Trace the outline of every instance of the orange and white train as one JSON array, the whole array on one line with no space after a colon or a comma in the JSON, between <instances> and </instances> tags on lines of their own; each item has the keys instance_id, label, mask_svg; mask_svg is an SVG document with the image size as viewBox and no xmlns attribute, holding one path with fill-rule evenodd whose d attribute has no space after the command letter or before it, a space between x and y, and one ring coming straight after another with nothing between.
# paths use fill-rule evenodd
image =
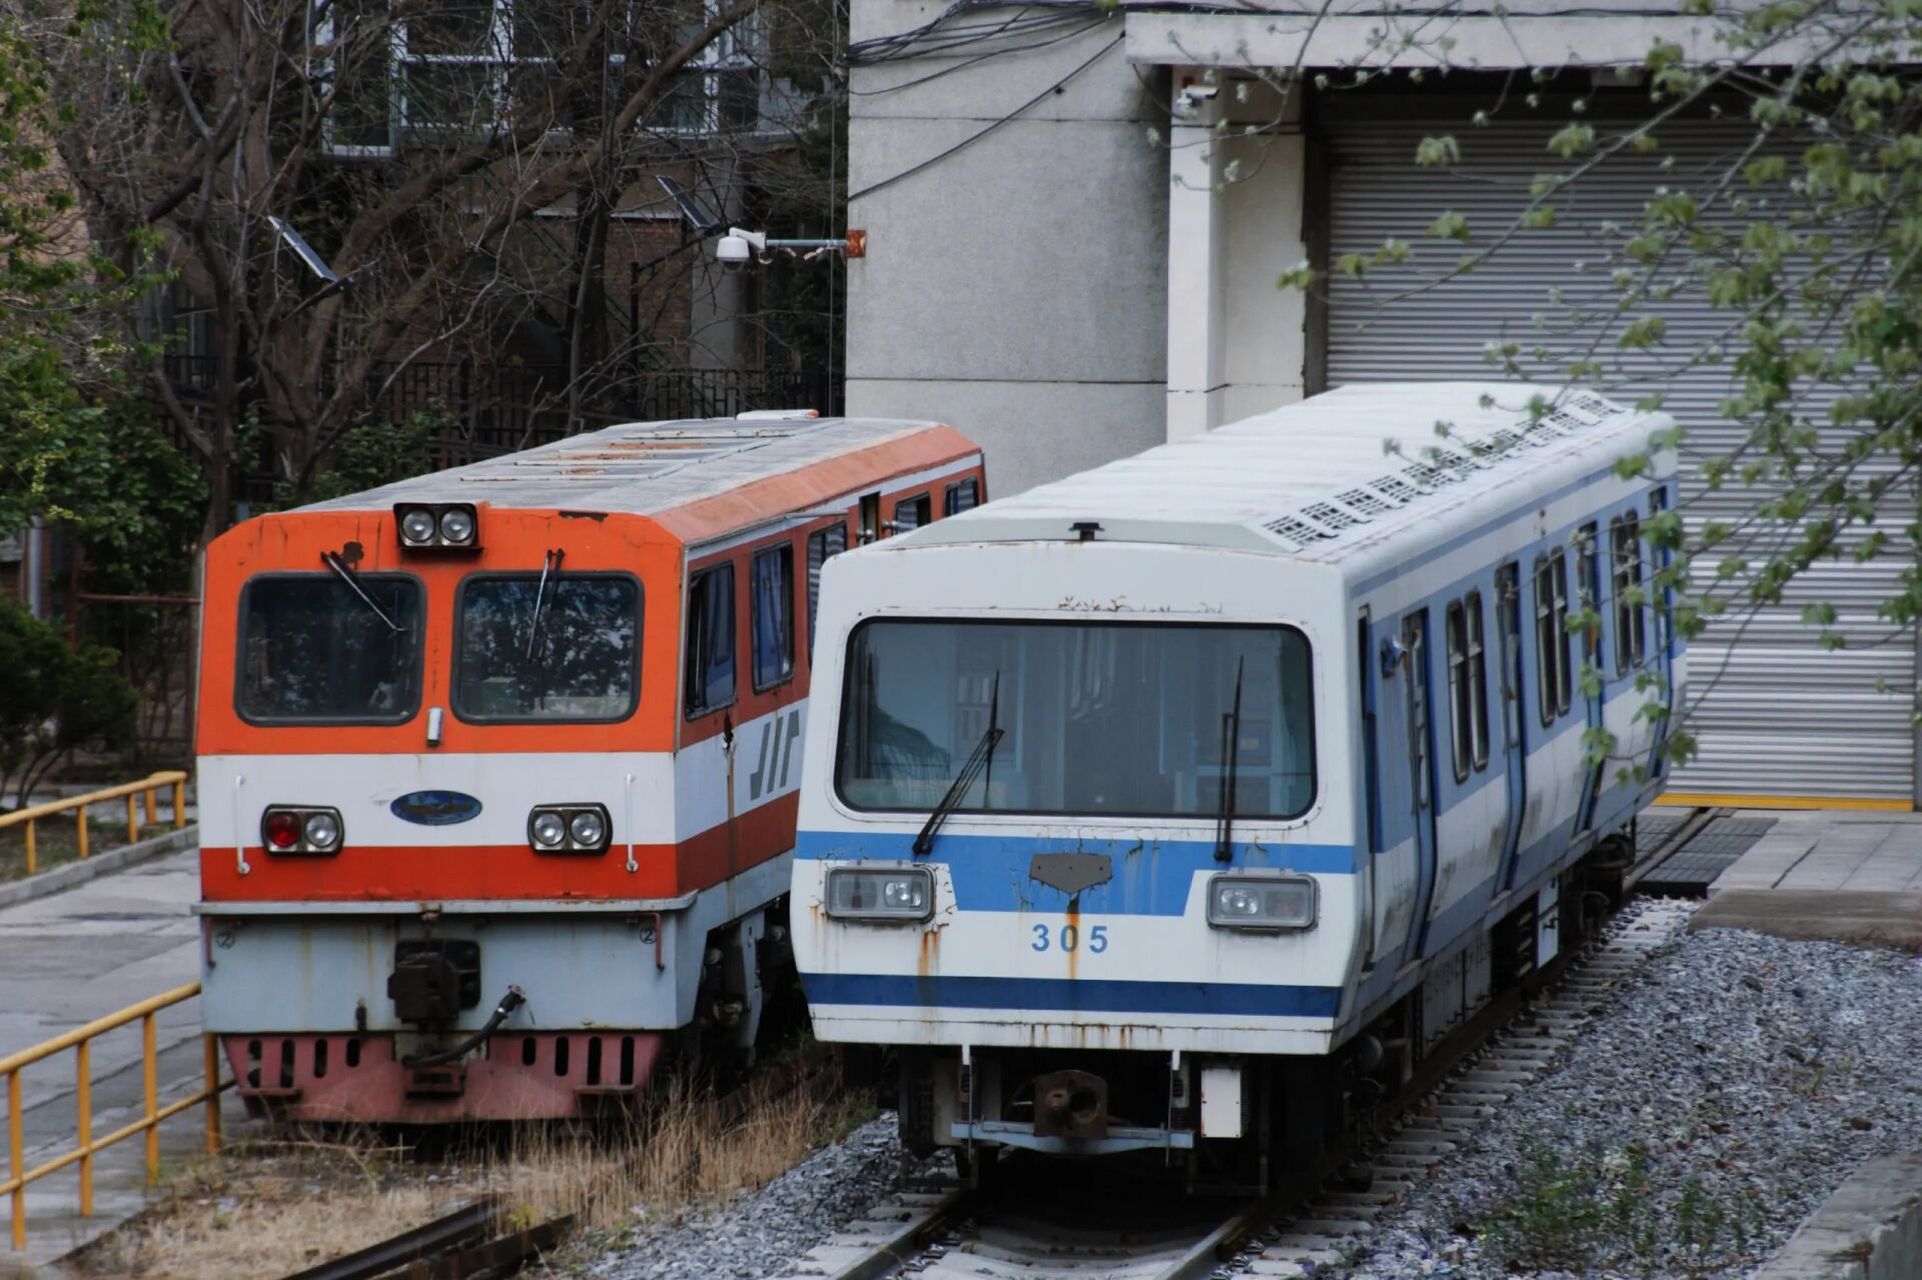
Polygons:
<instances>
[{"instance_id":1,"label":"orange and white train","mask_svg":"<svg viewBox=\"0 0 1922 1280\"><path fill-rule=\"evenodd\" d=\"M198 732L205 1027L219 1036L249 1107L298 1119L406 1122L575 1116L643 1090L664 1055L750 1051L764 1003L762 975L781 958L819 565L840 550L971 507L985 498L981 451L952 428L926 423L775 414L627 425L240 524L206 551Z\"/></svg>"}]
</instances>

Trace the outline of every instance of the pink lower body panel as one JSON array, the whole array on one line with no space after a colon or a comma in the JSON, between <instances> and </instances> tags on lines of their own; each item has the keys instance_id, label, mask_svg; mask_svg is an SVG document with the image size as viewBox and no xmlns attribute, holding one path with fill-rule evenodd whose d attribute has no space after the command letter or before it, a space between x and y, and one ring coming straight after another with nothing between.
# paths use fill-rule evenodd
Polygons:
<instances>
[{"instance_id":1,"label":"pink lower body panel","mask_svg":"<svg viewBox=\"0 0 1922 1280\"><path fill-rule=\"evenodd\" d=\"M663 1033L609 1030L560 1033L497 1034L460 1063L413 1067L397 1060L391 1035L228 1035L221 1037L240 1095L254 1111L300 1121L435 1124L464 1121L568 1118L586 1115L642 1093L667 1040Z\"/></svg>"}]
</instances>

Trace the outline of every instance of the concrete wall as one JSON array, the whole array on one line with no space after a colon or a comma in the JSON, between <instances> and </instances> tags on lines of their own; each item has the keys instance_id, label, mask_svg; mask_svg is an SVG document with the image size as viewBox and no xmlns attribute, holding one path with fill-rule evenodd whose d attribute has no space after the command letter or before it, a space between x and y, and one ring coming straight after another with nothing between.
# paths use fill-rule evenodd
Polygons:
<instances>
[{"instance_id":1,"label":"concrete wall","mask_svg":"<svg viewBox=\"0 0 1922 1280\"><path fill-rule=\"evenodd\" d=\"M908 84L984 51L972 46L961 59L924 57L852 70L849 140L849 226L868 231L867 257L848 263L847 400L849 413L939 418L967 432L987 447L990 494L1007 494L1164 440L1167 274L1168 152L1149 138L1151 126L1166 130L1165 74L1126 62L1117 15L1043 48L1000 54L919 85ZM850 35L855 42L914 29L944 6L889 0L853 0Z\"/></svg>"}]
</instances>

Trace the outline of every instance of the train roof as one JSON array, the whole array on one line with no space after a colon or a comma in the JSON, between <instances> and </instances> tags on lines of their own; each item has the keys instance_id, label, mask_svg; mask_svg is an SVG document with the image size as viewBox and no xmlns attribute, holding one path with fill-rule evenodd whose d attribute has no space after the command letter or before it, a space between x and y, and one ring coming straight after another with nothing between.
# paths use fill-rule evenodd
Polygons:
<instances>
[{"instance_id":1,"label":"train roof","mask_svg":"<svg viewBox=\"0 0 1922 1280\"><path fill-rule=\"evenodd\" d=\"M1673 425L1666 414L1637 410L1581 389L1498 383L1433 382L1351 385L1009 496L880 545L895 550L936 543L1055 541L1072 538L1075 523L1099 522L1099 539L1222 547L1334 564L1380 550L1400 534L1431 538L1448 515L1498 491L1510 506L1543 496L1648 445L1650 432Z\"/></svg>"},{"instance_id":2,"label":"train roof","mask_svg":"<svg viewBox=\"0 0 1922 1280\"><path fill-rule=\"evenodd\" d=\"M979 450L953 429L927 421L814 417L798 414L627 423L302 507L305 512L387 509L404 502L483 501L504 507L628 513L660 517L724 500L731 526L738 529L868 485L874 480L926 468ZM711 520L669 520L683 535L703 537ZM802 474L813 483L793 483Z\"/></svg>"}]
</instances>

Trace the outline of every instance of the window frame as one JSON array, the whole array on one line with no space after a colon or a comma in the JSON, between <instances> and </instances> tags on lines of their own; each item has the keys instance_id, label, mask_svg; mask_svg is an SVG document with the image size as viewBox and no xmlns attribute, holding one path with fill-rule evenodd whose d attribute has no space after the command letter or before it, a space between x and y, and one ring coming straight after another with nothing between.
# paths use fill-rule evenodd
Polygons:
<instances>
[{"instance_id":1,"label":"window frame","mask_svg":"<svg viewBox=\"0 0 1922 1280\"><path fill-rule=\"evenodd\" d=\"M396 569L354 574L357 581L401 580L413 584L421 599L415 626L416 661L414 698L407 712L389 717L332 717L262 718L247 711L242 703L241 690L253 583L264 580L323 580L340 584L340 577L331 571L271 570L253 574L243 583L236 604L235 656L231 686L232 705L238 719L251 726L262 728L346 726L397 726L409 723L419 715L425 700L425 637L431 601L426 585L416 573Z\"/></svg>"},{"instance_id":2,"label":"window frame","mask_svg":"<svg viewBox=\"0 0 1922 1280\"><path fill-rule=\"evenodd\" d=\"M1448 692L1452 772L1457 785L1466 782L1471 772L1472 747L1469 741L1471 712L1468 703L1467 642L1466 612L1463 601L1458 599L1447 603L1444 617L1446 686Z\"/></svg>"},{"instance_id":3,"label":"window frame","mask_svg":"<svg viewBox=\"0 0 1922 1280\"><path fill-rule=\"evenodd\" d=\"M851 540L844 519L808 533L805 546L807 581L807 617L808 635L807 652L811 670L818 616L820 570L830 559L849 550ZM827 552L825 548L828 536L836 532L840 533L841 545L837 551ZM818 569L813 562L815 539L820 539L824 549Z\"/></svg>"},{"instance_id":4,"label":"window frame","mask_svg":"<svg viewBox=\"0 0 1922 1280\"><path fill-rule=\"evenodd\" d=\"M974 509L982 504L980 481L978 477L969 476L947 484L944 489L942 518L949 518L964 511ZM956 509L956 501L963 486L972 486L974 492L973 501L969 507Z\"/></svg>"},{"instance_id":5,"label":"window frame","mask_svg":"<svg viewBox=\"0 0 1922 1280\"><path fill-rule=\"evenodd\" d=\"M684 599L681 635L681 660L683 689L681 699L684 721L692 722L733 707L739 700L739 602L735 571L736 561L732 558L724 558L689 573ZM690 706L688 700L693 691L693 684L688 678L688 666L694 650L687 632L687 624L695 616L692 606L696 584L704 579L724 572L729 577L730 621L728 640L730 652L730 692L727 700L698 708Z\"/></svg>"},{"instance_id":6,"label":"window frame","mask_svg":"<svg viewBox=\"0 0 1922 1280\"><path fill-rule=\"evenodd\" d=\"M897 536L914 531L932 524L935 520L931 490L924 491L895 499L890 508L889 536ZM900 526L900 514L903 507L913 505L917 509L916 523L913 528L904 530ZM925 504L927 517L924 521L920 517L920 509Z\"/></svg>"},{"instance_id":7,"label":"window frame","mask_svg":"<svg viewBox=\"0 0 1922 1280\"><path fill-rule=\"evenodd\" d=\"M637 575L623 570L600 570L558 571L550 575L550 583L565 579L619 579L631 582L635 590L634 609L635 639L630 703L624 713L603 717L493 716L465 713L460 706L463 644L463 624L469 583L491 580L540 578L541 570L488 569L465 573L456 588L450 640L448 709L456 720L468 724L602 725L623 723L635 717L641 705L646 589Z\"/></svg>"},{"instance_id":8,"label":"window frame","mask_svg":"<svg viewBox=\"0 0 1922 1280\"><path fill-rule=\"evenodd\" d=\"M1538 691L1541 697L1540 716L1542 727L1551 727L1570 710L1571 658L1567 625L1567 557L1565 549L1537 555L1532 576L1535 595L1534 619L1538 652ZM1543 589L1545 576L1549 589L1545 600ZM1545 622L1551 631L1543 632Z\"/></svg>"},{"instance_id":9,"label":"window frame","mask_svg":"<svg viewBox=\"0 0 1922 1280\"><path fill-rule=\"evenodd\" d=\"M1477 589L1464 594L1463 601L1467 624L1466 639L1467 674L1469 682L1471 765L1475 772L1486 771L1489 759L1489 723L1486 669L1486 638L1481 592Z\"/></svg>"},{"instance_id":10,"label":"window frame","mask_svg":"<svg viewBox=\"0 0 1922 1280\"><path fill-rule=\"evenodd\" d=\"M794 556L791 538L753 550L748 561L748 586L750 685L755 693L765 693L792 681L796 675L795 612L794 603L795 591ZM756 567L764 557L786 557L786 587L782 603L785 610L786 631L783 655L786 669L775 678L764 683L759 679L760 631L760 612L757 606L758 578Z\"/></svg>"},{"instance_id":11,"label":"window frame","mask_svg":"<svg viewBox=\"0 0 1922 1280\"><path fill-rule=\"evenodd\" d=\"M1319 749L1315 679L1316 647L1304 628L1285 622L1224 622L1204 620L1120 621L1094 618L1072 619L1017 616L1002 618L885 614L862 619L850 632L844 651L841 693L836 712L834 751L829 767L829 790L833 803L854 814L927 816L928 806L881 807L857 804L843 793L840 766L850 725L849 704L855 687L854 664L860 633L877 624L916 623L957 626L1128 627L1155 629L1216 628L1294 633L1306 650L1306 725L1308 789L1302 807L1288 815L1252 815L1236 809L1237 823L1274 824L1298 822L1315 810L1320 800ZM975 810L957 807L952 814L958 818L1050 817L1092 821L1158 821L1188 825L1213 820L1213 815L1110 811L1075 814L1043 809L1010 809Z\"/></svg>"},{"instance_id":12,"label":"window frame","mask_svg":"<svg viewBox=\"0 0 1922 1280\"><path fill-rule=\"evenodd\" d=\"M1622 676L1645 665L1647 652L1644 604L1631 604L1626 598L1629 589L1642 588L1642 558L1638 511L1631 509L1611 520L1611 586L1613 590L1617 633L1616 675Z\"/></svg>"}]
</instances>

